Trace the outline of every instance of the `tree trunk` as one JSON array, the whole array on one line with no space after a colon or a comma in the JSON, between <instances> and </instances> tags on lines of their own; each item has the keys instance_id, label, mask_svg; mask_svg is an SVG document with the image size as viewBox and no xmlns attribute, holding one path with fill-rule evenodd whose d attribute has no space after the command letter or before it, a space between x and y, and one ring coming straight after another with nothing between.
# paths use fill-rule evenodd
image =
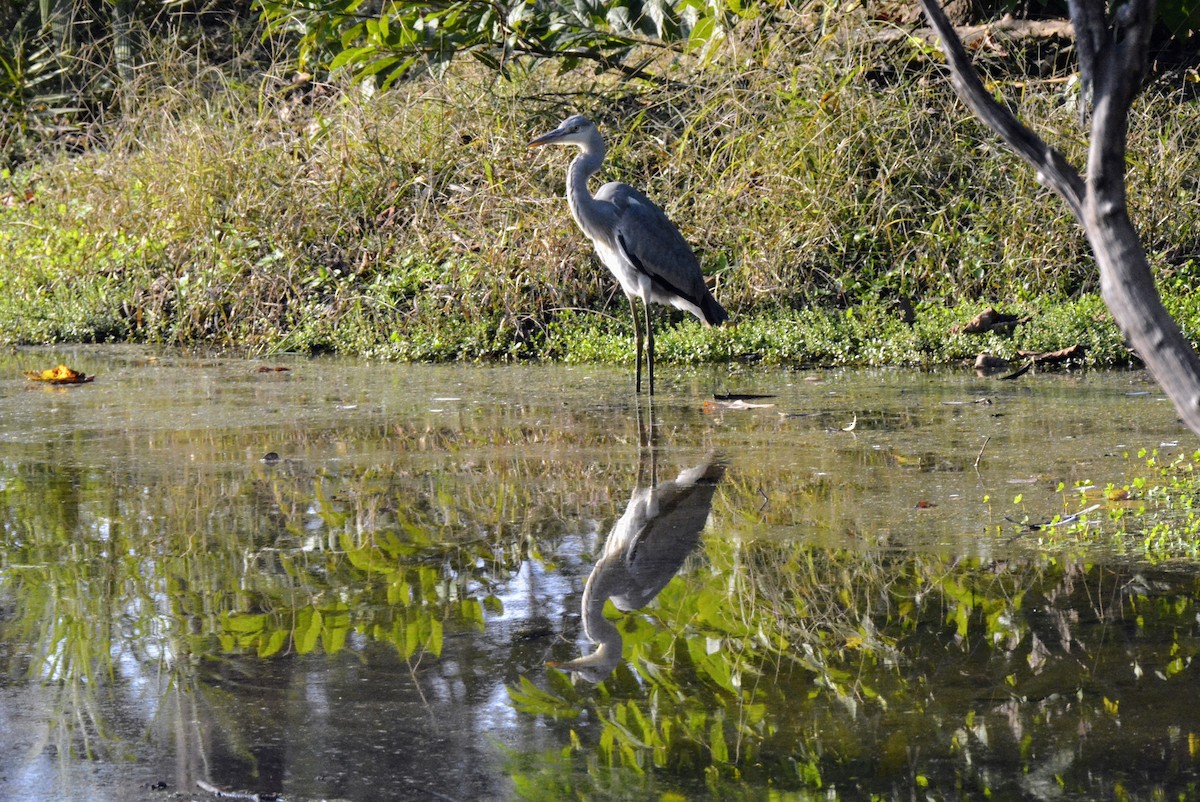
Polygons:
<instances>
[{"instance_id":1,"label":"tree trunk","mask_svg":"<svg viewBox=\"0 0 1200 802\"><path fill-rule=\"evenodd\" d=\"M137 48L133 26L138 0L115 0L112 7L113 54L117 73L123 88L130 87L135 77L135 72Z\"/></svg>"},{"instance_id":2,"label":"tree trunk","mask_svg":"<svg viewBox=\"0 0 1200 802\"><path fill-rule=\"evenodd\" d=\"M1091 91L1094 106L1086 183L1070 163L992 97L982 84L954 30L936 0L918 0L942 42L955 88L964 102L1018 154L1037 170L1038 181L1060 193L1083 228L1100 270L1102 296L1120 329L1173 403L1187 427L1200 435L1200 359L1162 304L1146 256L1127 211L1125 187L1126 140L1129 108L1140 89L1145 70L1155 0L1130 0L1117 7L1109 24L1103 0L1071 0L1070 7L1082 68L1083 104Z\"/></svg>"}]
</instances>

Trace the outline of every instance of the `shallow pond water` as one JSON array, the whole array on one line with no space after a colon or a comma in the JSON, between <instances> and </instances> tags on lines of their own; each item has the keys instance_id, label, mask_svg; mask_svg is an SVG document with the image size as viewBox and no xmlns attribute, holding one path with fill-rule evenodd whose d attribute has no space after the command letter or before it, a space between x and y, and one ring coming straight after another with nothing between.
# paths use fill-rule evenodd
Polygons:
<instances>
[{"instance_id":1,"label":"shallow pond water","mask_svg":"<svg viewBox=\"0 0 1200 802\"><path fill-rule=\"evenodd\" d=\"M1188 559L1153 566L1119 522L1123 496L1102 490L1145 470L1140 448L1169 459L1196 448L1156 386L1142 373L1028 375L1011 383L960 372L663 369L654 405L634 398L626 369L588 366L438 367L317 359L247 360L182 356L121 348L11 351L0 358L0 800L217 799L216 790L296 799L999 798L1068 799L1180 797L1196 791L1200 728L1196 668L1198 579ZM87 385L47 388L20 375L62 361L97 378ZM1041 525L1086 510L1073 524Z\"/></svg>"}]
</instances>

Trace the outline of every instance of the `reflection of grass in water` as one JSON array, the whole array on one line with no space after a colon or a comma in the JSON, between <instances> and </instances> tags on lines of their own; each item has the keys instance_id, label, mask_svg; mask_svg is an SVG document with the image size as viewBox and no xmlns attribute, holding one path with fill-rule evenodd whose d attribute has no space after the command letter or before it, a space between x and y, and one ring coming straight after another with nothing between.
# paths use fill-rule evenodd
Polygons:
<instances>
[{"instance_id":1,"label":"reflection of grass in water","mask_svg":"<svg viewBox=\"0 0 1200 802\"><path fill-rule=\"evenodd\" d=\"M883 550L860 541L854 550L755 538L765 527L796 525L809 507L832 504L842 489L825 477L793 477L764 465L740 465L719 488L705 547L647 611L619 617L629 662L595 693L554 680L533 712L586 711L594 726L567 718L581 745L569 761L593 771L667 772L670 787L690 787L702 777L724 791L739 777L800 790L868 769L906 786L919 772L940 782L980 781L964 754L981 761L978 729L985 726L995 744L1020 728L1038 743L1054 745L1069 721L1099 730L1135 709L1113 678L1136 663L1142 676L1188 681L1195 588L1135 581L1131 574L1069 560L1071 536L1135 540L1157 530L1181 548L1195 538L1175 521L1191 522L1195 457L1172 465L1147 465L1147 480L1128 483L1137 508L1109 503L1101 527L1063 526L1040 532L1047 546L1021 560L993 563ZM635 467L578 459L508 457L471 461L462 455L488 439L483 431L464 438L451 433L399 435L396 463L332 471L277 470L197 485L188 476L132 482L97 471L5 467L0 486L3 622L9 673L50 681L63 687L63 726L88 754L112 731L97 711L100 689L123 687L130 667L171 677L188 688L191 662L226 655L276 655L347 649L351 632L392 644L404 658L436 657L447 634L486 625L499 591L524 560L547 561L586 519L612 520L634 481ZM1139 620L1133 655L1109 656L1093 623ZM1064 488L1064 510L1077 512L1093 500ZM516 426L493 441L536 436ZM1097 671L1089 678L1077 673L1082 657ZM986 689L987 700L957 685ZM1136 528L1137 519L1166 529Z\"/></svg>"},{"instance_id":2,"label":"reflection of grass in water","mask_svg":"<svg viewBox=\"0 0 1200 802\"><path fill-rule=\"evenodd\" d=\"M1025 557L1000 562L864 548L842 549L753 538L766 517L778 514L760 501L786 492L785 481L744 473L723 484L701 559L666 588L649 610L619 616L627 662L595 691L565 684L552 673L548 690L535 694L533 684L510 689L515 706L529 713L566 715L574 749L542 761L513 756L522 796L536 799L547 783L577 794L637 798L648 791L689 794L700 777L719 798L755 797L765 784L800 799L828 793L828 786L888 794L899 788L972 789L979 793L1041 793L1047 783L1083 797L1109 793L1116 782L1135 792L1159 793L1182 780L1176 771L1110 755L1132 755L1161 739L1190 766L1192 734L1180 748L1175 733L1200 727L1180 710L1165 713L1160 698L1182 692L1176 685L1200 646L1194 630L1198 581L1189 575L1145 577L1137 568L1110 567L1070 557L1083 545L1121 542L1163 545L1176 557L1195 550L1196 454L1161 467L1149 456L1151 480L1135 476L1127 486L1095 490L1064 489L1064 518L1101 500L1103 509L1071 523L1024 532ZM796 507L836 495L837 489L819 480L795 486ZM1132 638L1112 636L1133 626Z\"/></svg>"},{"instance_id":3,"label":"reflection of grass in water","mask_svg":"<svg viewBox=\"0 0 1200 802\"><path fill-rule=\"evenodd\" d=\"M1117 776L1132 789L1152 789L1176 776L1138 762L1138 745L1196 725L1185 711L1158 712L1158 697L1183 690L1168 684L1200 649L1194 630L1197 581L1186 577L1139 578L1135 572L1042 556L1001 563L933 556L825 549L797 544L735 543L711 536L704 546L709 564L678 578L647 611L620 617L628 662L596 689L567 685L552 674L548 689L534 699L528 687L511 689L515 705L528 713L585 712L557 726L571 728L573 762L514 760L524 788L563 782L580 795L605 792L613 782L681 792L702 776L719 798L739 798L738 782L802 794L831 784L868 793L929 783L935 788L1013 793L1053 766L1068 793L1094 795ZM1061 766L1045 759L1065 749L1074 757ZM1112 636L1137 621L1134 640ZM1131 667L1154 680L1133 686ZM1128 757L1109 762L1109 749Z\"/></svg>"}]
</instances>

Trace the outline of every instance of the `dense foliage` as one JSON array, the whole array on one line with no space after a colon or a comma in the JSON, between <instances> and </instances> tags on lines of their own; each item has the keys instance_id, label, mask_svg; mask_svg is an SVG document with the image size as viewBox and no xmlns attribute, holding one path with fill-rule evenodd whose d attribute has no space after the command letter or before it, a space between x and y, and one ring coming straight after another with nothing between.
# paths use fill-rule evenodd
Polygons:
<instances>
[{"instance_id":1,"label":"dense foliage","mask_svg":"<svg viewBox=\"0 0 1200 802\"><path fill-rule=\"evenodd\" d=\"M655 46L695 49L714 43L739 15L754 12L719 0L684 0L673 4L664 0L613 0L609 2L522 2L503 4L474 0L463 2L385 2L368 9L360 0L324 0L315 4L304 0L258 0L269 31L297 34L300 44L299 62L304 68L351 68L359 78L374 77L386 87L415 68L443 68L455 55L466 54L506 76L510 62L525 57L555 59L564 72L588 62L600 69L615 69L629 76L642 76L655 57ZM635 54L643 60L630 63Z\"/></svg>"},{"instance_id":2,"label":"dense foliage","mask_svg":"<svg viewBox=\"0 0 1200 802\"><path fill-rule=\"evenodd\" d=\"M588 66L598 72L613 70L627 78L659 80L664 62L688 53L726 67L718 55L731 37L739 51L774 40L792 47L790 19L797 14L815 21L822 35L843 16L858 24L865 7L854 4L746 2L736 0L592 0L495 3L482 0L172 0L10 0L0 11L0 158L23 160L30 144L108 117L110 111L127 109L165 46L191 48L223 72L241 77L248 64L262 64L266 55L324 78L340 72L386 85L431 67L440 72L457 55L467 55L506 77L513 65L550 59L562 73ZM1066 15L1066 3L990 0L964 5L963 21L977 22L1012 12L1022 16ZM1165 0L1157 4L1163 32L1185 45L1200 25L1200 14L1191 0ZM885 0L865 4L866 18L887 23L914 19L914 10Z\"/></svg>"},{"instance_id":3,"label":"dense foliage","mask_svg":"<svg viewBox=\"0 0 1200 802\"><path fill-rule=\"evenodd\" d=\"M718 297L734 314L734 327L709 333L689 322L666 328L658 346L664 359L834 364L931 364L966 358L985 348L1002 354L1085 345L1089 364L1124 364L1131 358L1096 297L1096 276L1084 243L1058 201L1004 156L952 98L928 42L874 37L870 9L815 15L815 8L690 7L657 15L654 30L621 25L613 9L522 5L551 40L542 54L498 20L486 30L454 28L483 7L459 6L438 21L437 45L412 62L387 43L408 41L383 6L351 25L366 5L274 6L273 37L261 40L254 8L244 4L142 4L136 5L136 69L129 85L107 58L101 4L68 51L45 50L45 61L22 60L7 74L0 245L10 264L0 280L0 329L6 342L126 340L267 350L337 351L415 359L629 359L626 311L560 201L565 153L527 159L525 142L571 108L596 117L610 141L604 177L630 180L658 199L696 247ZM1143 218L1143 237L1174 313L1188 331L1200 331L1193 293L1200 233L1193 72L1164 73L1136 111L1131 136L1131 208L1171 210ZM1001 93L1073 156L1080 150L1071 73L1050 45L1037 42L1022 60L1011 50L984 50ZM964 337L962 324L988 304L1004 305L1025 319L1010 337ZM40 15L27 3L13 18L8 44L47 48ZM375 94L350 78L350 68L402 80ZM91 82L77 82L80 53L97 64ZM346 68L335 82L317 79L337 58ZM577 57L614 71L567 70ZM292 71L302 52L314 74ZM408 26L426 26L415 5ZM546 61L554 47L574 54ZM359 36L379 39L364 51Z\"/></svg>"}]
</instances>

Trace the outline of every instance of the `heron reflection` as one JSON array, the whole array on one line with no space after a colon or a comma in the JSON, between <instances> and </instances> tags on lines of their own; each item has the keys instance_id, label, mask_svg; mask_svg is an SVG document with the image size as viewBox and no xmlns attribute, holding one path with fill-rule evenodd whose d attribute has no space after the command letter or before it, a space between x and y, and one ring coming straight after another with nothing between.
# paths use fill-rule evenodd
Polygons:
<instances>
[{"instance_id":1,"label":"heron reflection","mask_svg":"<svg viewBox=\"0 0 1200 802\"><path fill-rule=\"evenodd\" d=\"M582 603L583 632L596 647L592 653L556 666L577 673L589 682L600 682L620 663L623 641L617 626L603 615L606 600L611 598L616 608L624 613L643 608L665 587L697 544L710 512L715 489L725 470L724 463L713 454L699 464L680 472L674 479L657 482L654 456L652 451L649 485L643 485L645 459L640 460L637 484L624 513L610 531L602 552L585 585Z\"/></svg>"}]
</instances>

